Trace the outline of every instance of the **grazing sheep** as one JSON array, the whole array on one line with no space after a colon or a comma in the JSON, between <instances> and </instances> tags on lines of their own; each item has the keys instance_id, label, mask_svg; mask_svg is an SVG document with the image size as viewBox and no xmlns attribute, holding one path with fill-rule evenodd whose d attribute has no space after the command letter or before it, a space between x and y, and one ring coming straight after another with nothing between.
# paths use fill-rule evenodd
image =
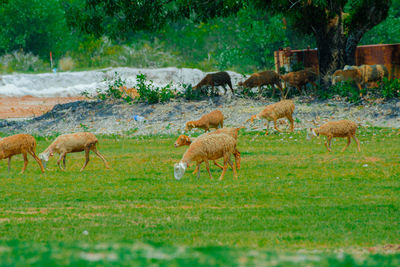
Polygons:
<instances>
[{"instance_id":1,"label":"grazing sheep","mask_svg":"<svg viewBox=\"0 0 400 267\"><path fill-rule=\"evenodd\" d=\"M61 170L65 170L66 166L66 157L67 153L80 152L85 151L85 156L86 160L81 170L82 172L89 161L89 153L91 149L97 156L101 158L104 163L106 168L109 168L108 164L104 157L99 152L96 147L98 140L93 133L85 132L80 132L82 133L66 134L62 135L56 138L50 146L43 152L39 156L45 167L51 155L52 157L56 153L60 154L57 164ZM62 159L64 168L62 168L60 163Z\"/></svg>"},{"instance_id":2,"label":"grazing sheep","mask_svg":"<svg viewBox=\"0 0 400 267\"><path fill-rule=\"evenodd\" d=\"M222 128L217 130L213 132L207 133L205 134L216 134L223 133L227 134L231 136L237 141L238 135L238 131L245 127L241 127L237 128ZM192 141L189 136L184 135L180 135L176 141L174 145L176 146L174 147L189 146L192 142ZM240 170L241 153L236 148L233 153L235 158L235 162L237 170ZM223 167L220 165L215 161L214 160L214 165L215 165L222 169ZM198 171L197 167L193 173L194 174Z\"/></svg>"},{"instance_id":3,"label":"grazing sheep","mask_svg":"<svg viewBox=\"0 0 400 267\"><path fill-rule=\"evenodd\" d=\"M315 136L323 135L327 136L327 142L324 143L329 152L331 151L331 141L333 137L340 137L342 138L347 137L347 142L346 146L342 150L343 153L350 144L352 137L356 142L358 147L358 151L360 151L360 143L356 136L355 136L357 128L357 124L355 122L348 120L342 120L338 121L333 121L325 123L321 127L317 128L311 128L307 134L307 139L309 140Z\"/></svg>"},{"instance_id":4,"label":"grazing sheep","mask_svg":"<svg viewBox=\"0 0 400 267\"><path fill-rule=\"evenodd\" d=\"M289 74L280 75L280 78L286 83L288 83L298 89L301 94L302 90L302 87L307 85L307 83L311 83L313 86L317 87L317 85L315 82L317 78L317 75L313 70L309 69L304 69L306 70L302 70L288 73ZM288 89L285 96L286 97L289 91L289 89Z\"/></svg>"},{"instance_id":5,"label":"grazing sheep","mask_svg":"<svg viewBox=\"0 0 400 267\"><path fill-rule=\"evenodd\" d=\"M199 137L192 143L184 154L180 162L174 165L174 175L177 180L181 179L185 172L186 168L190 166L191 162L196 162L198 168L202 162L205 162L206 166L210 179L212 179L208 161L211 160L216 160L220 158L224 158L224 165L220 180L224 178L225 173L227 169L227 163L232 167L234 173L234 177L237 178L237 174L235 165L230 160L231 155L236 148L236 140L232 137L228 135L223 133L217 134L211 134L203 135ZM199 171L198 176L199 178Z\"/></svg>"},{"instance_id":6,"label":"grazing sheep","mask_svg":"<svg viewBox=\"0 0 400 267\"><path fill-rule=\"evenodd\" d=\"M294 121L292 115L294 111L295 107L295 106L292 100L282 100L282 101L266 106L261 112L256 115L253 115L250 120L253 124L254 119L259 119L263 118L267 120L268 120L267 127L267 129L265 135L268 135L269 124L270 120L274 122L274 127L278 132L282 132L277 127L277 120L285 117L289 120L290 124L290 131L293 132L294 128Z\"/></svg>"},{"instance_id":7,"label":"grazing sheep","mask_svg":"<svg viewBox=\"0 0 400 267\"><path fill-rule=\"evenodd\" d=\"M239 82L238 85L247 88L252 88L257 86L259 91L259 94L261 94L261 86L266 85L271 85L273 88L273 97L275 94L275 86L277 86L281 92L282 98L286 98L285 97L282 86L281 85L279 75L274 71L269 70L261 72L252 74L248 79L243 82Z\"/></svg>"},{"instance_id":8,"label":"grazing sheep","mask_svg":"<svg viewBox=\"0 0 400 267\"><path fill-rule=\"evenodd\" d=\"M39 159L36 155L36 142L34 137L28 134L18 134L16 135L10 136L0 139L0 160L3 159L8 158L8 172L10 172L11 164L11 160L12 156L16 155L21 154L23 155L24 163L21 173L24 173L28 164L27 152L36 160L40 167L43 174L44 172L44 167Z\"/></svg>"},{"instance_id":9,"label":"grazing sheep","mask_svg":"<svg viewBox=\"0 0 400 267\"><path fill-rule=\"evenodd\" d=\"M212 88L212 94L215 94L215 86L222 86L224 89L224 93L225 95L227 90L225 86L227 84L230 88L233 95L233 89L230 76L227 72L217 72L215 73L211 73L206 75L197 85L192 88L195 89L199 89L204 86L211 86Z\"/></svg>"},{"instance_id":10,"label":"grazing sheep","mask_svg":"<svg viewBox=\"0 0 400 267\"><path fill-rule=\"evenodd\" d=\"M360 91L360 93L362 89L361 85L362 79L360 70L356 69L348 69L346 70L337 70L333 73L332 78L332 84L334 85L339 82L344 81L352 81L356 84Z\"/></svg>"},{"instance_id":11,"label":"grazing sheep","mask_svg":"<svg viewBox=\"0 0 400 267\"><path fill-rule=\"evenodd\" d=\"M365 85L372 84L376 87L377 83L383 80L383 78L387 78L389 73L386 67L387 66L385 66L381 64L376 64L378 65L368 65L354 66L350 66L346 65L344 69L345 70L355 69L360 71L362 83L363 84Z\"/></svg>"},{"instance_id":12,"label":"grazing sheep","mask_svg":"<svg viewBox=\"0 0 400 267\"><path fill-rule=\"evenodd\" d=\"M219 127L223 127L224 116L220 110L215 110L211 112L202 116L199 120L194 121L190 121L186 123L185 131L189 131L193 128L197 128L204 129L206 133L210 128L214 128L216 129Z\"/></svg>"}]
</instances>

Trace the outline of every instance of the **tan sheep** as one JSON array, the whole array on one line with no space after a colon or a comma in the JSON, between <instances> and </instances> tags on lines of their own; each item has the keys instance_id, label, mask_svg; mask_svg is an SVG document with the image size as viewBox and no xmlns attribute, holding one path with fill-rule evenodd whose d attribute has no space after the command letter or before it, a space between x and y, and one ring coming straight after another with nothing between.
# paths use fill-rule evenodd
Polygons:
<instances>
[{"instance_id":1,"label":"tan sheep","mask_svg":"<svg viewBox=\"0 0 400 267\"><path fill-rule=\"evenodd\" d=\"M376 65L368 65L354 66L350 66L346 65L344 69L345 70L349 70L351 69L360 71L362 83L365 87L365 85L370 85L377 86L377 82L379 82L383 80L383 78L387 78L389 73L386 67L382 64L378 64Z\"/></svg>"},{"instance_id":2,"label":"tan sheep","mask_svg":"<svg viewBox=\"0 0 400 267\"><path fill-rule=\"evenodd\" d=\"M219 110L215 110L211 112L202 116L199 120L194 121L190 121L186 123L185 131L189 131L193 128L197 128L204 129L207 133L211 127L217 129L218 127L222 128L223 126L224 117L221 111Z\"/></svg>"},{"instance_id":3,"label":"tan sheep","mask_svg":"<svg viewBox=\"0 0 400 267\"><path fill-rule=\"evenodd\" d=\"M300 93L303 92L301 88L307 85L307 83L311 83L314 87L317 87L317 84L315 82L317 78L317 74L311 69L309 68L307 69L288 73L280 76L281 79L286 83L288 83L293 86L297 88ZM286 97L289 92L289 89L288 89L285 96Z\"/></svg>"},{"instance_id":4,"label":"tan sheep","mask_svg":"<svg viewBox=\"0 0 400 267\"><path fill-rule=\"evenodd\" d=\"M205 133L206 134L214 134L223 133L227 134L231 136L237 141L238 135L238 131L243 128L246 128L244 127L241 127L237 128L222 128L217 130L213 132ZM195 139L191 140L188 136L184 135L180 135L176 141L174 145L176 147L186 146L190 146L190 145ZM236 148L233 154L235 158L235 162L237 170L240 170L241 154ZM214 160L214 165L218 166L218 167L222 169L224 168L220 165L215 161ZM198 169L196 168L193 174L197 173Z\"/></svg>"},{"instance_id":5,"label":"tan sheep","mask_svg":"<svg viewBox=\"0 0 400 267\"><path fill-rule=\"evenodd\" d=\"M11 160L12 156L16 155L21 154L23 155L24 163L21 173L24 173L28 164L28 160L27 155L28 153L36 160L40 167L43 174L44 172L44 167L39 159L36 155L36 141L34 137L28 134L19 134L10 136L0 139L0 159L8 158L8 172L10 172L11 164Z\"/></svg>"},{"instance_id":6,"label":"tan sheep","mask_svg":"<svg viewBox=\"0 0 400 267\"><path fill-rule=\"evenodd\" d=\"M96 147L98 140L93 133L85 132L81 132L79 133L69 134L65 134L60 136L56 138L50 146L43 152L39 156L45 167L50 157L54 156L54 153L58 153L60 156L57 163L60 169L65 170L66 166L66 157L67 153L81 152L85 150L85 156L86 160L81 170L82 172L89 161L89 154L92 150L104 163L106 168L109 168L108 164L104 157L99 152ZM61 166L61 159L63 162L63 169Z\"/></svg>"},{"instance_id":7,"label":"tan sheep","mask_svg":"<svg viewBox=\"0 0 400 267\"><path fill-rule=\"evenodd\" d=\"M346 81L351 81L355 83L359 89L361 94L362 89L361 85L362 81L361 73L360 70L356 69L350 69L346 70L337 70L333 73L332 78L332 84L334 85L339 82Z\"/></svg>"},{"instance_id":8,"label":"tan sheep","mask_svg":"<svg viewBox=\"0 0 400 267\"><path fill-rule=\"evenodd\" d=\"M224 165L220 180L224 178L225 173L227 169L227 163L232 167L234 173L234 177L237 178L237 174L235 165L230 160L231 155L236 148L236 140L229 135L222 133L217 134L211 134L203 135L199 137L192 143L184 154L180 162L174 165L174 174L175 178L179 180L183 177L186 168L190 166L191 162L196 162L198 168L202 162L205 162L206 166L210 179L212 179L208 161L211 160L216 160L220 158L224 158ZM198 174L199 177L199 171Z\"/></svg>"},{"instance_id":9,"label":"tan sheep","mask_svg":"<svg viewBox=\"0 0 400 267\"><path fill-rule=\"evenodd\" d=\"M253 115L250 120L253 124L254 119L260 119L262 118L268 120L267 127L267 129L265 135L268 135L269 124L270 120L274 122L274 127L278 132L282 132L277 127L277 120L285 117L289 120L290 124L290 131L293 132L294 128L294 121L292 115L294 111L295 107L295 106L292 100L282 100L282 101L266 106L266 108L256 115Z\"/></svg>"},{"instance_id":10,"label":"tan sheep","mask_svg":"<svg viewBox=\"0 0 400 267\"><path fill-rule=\"evenodd\" d=\"M338 121L333 121L325 123L321 127L317 128L311 128L307 134L307 139L309 140L313 137L321 135L327 136L327 141L324 143L329 152L331 151L331 141L333 137L339 137L343 138L347 137L347 142L346 146L342 150L343 153L350 144L352 137L356 142L358 147L358 151L360 151L360 143L356 136L355 136L357 128L357 124L355 122L348 120L342 120Z\"/></svg>"},{"instance_id":11,"label":"tan sheep","mask_svg":"<svg viewBox=\"0 0 400 267\"><path fill-rule=\"evenodd\" d=\"M238 85L247 88L252 88L257 86L259 91L259 94L261 94L261 86L266 85L271 85L273 88L273 97L275 94L275 86L278 87L281 92L282 98L285 98L285 96L281 85L279 75L274 71L268 70L261 72L252 74L248 79L243 82L239 82Z\"/></svg>"}]
</instances>

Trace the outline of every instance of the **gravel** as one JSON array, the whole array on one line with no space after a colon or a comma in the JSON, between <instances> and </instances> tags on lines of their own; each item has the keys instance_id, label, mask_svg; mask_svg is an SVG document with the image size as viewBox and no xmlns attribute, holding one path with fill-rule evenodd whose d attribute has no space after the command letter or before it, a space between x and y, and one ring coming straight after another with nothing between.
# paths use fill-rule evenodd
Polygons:
<instances>
[{"instance_id":1,"label":"gravel","mask_svg":"<svg viewBox=\"0 0 400 267\"><path fill-rule=\"evenodd\" d=\"M275 102L270 99L257 100L226 96L222 96L199 101L174 100L168 103L150 105L142 103L128 104L118 101L80 101L57 105L49 112L39 117L31 119L14 121L0 120L0 132L9 134L14 133L29 133L39 135L49 135L85 131L104 134L139 135L168 134L181 134L187 121L198 119L204 114L218 108L222 111L226 118L224 124L226 126L246 126L248 131L265 129L264 122L256 122L252 125L247 121L253 114L257 114L264 106ZM329 120L350 119L363 126L372 126L400 128L400 101L392 100L381 104L373 103L365 103L361 105L355 105L339 100L330 100L320 101L303 97L293 99L296 106L294 114L295 124L295 131L321 124ZM132 118L136 115L144 117L144 121L137 121ZM284 118L280 124L284 128L288 125Z\"/></svg>"}]
</instances>

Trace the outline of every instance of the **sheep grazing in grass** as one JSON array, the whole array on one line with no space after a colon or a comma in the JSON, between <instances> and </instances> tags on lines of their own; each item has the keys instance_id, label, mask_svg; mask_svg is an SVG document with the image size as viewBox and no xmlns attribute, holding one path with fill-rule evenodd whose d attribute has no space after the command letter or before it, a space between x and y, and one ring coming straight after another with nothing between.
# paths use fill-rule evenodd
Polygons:
<instances>
[{"instance_id":1,"label":"sheep grazing in grass","mask_svg":"<svg viewBox=\"0 0 400 267\"><path fill-rule=\"evenodd\" d=\"M217 134L211 134L203 135L199 137L192 143L184 154L180 162L174 165L174 174L175 178L179 180L183 177L186 168L190 166L191 162L196 162L198 168L202 162L205 162L206 166L210 179L212 179L208 161L211 160L216 160L220 158L224 158L224 164L222 173L220 177L221 181L224 177L227 167L228 163L232 168L234 173L234 177L237 178L237 174L235 165L231 161L230 157L236 148L236 140L229 135L222 133ZM198 176L199 178L199 171Z\"/></svg>"},{"instance_id":2,"label":"sheep grazing in grass","mask_svg":"<svg viewBox=\"0 0 400 267\"><path fill-rule=\"evenodd\" d=\"M385 66L381 64L376 64L378 65L368 65L354 66L350 66L346 65L344 69L345 70L359 70L361 77L361 83L364 85L368 85L377 86L377 82L381 82L384 78L387 78L389 73L386 67L387 66Z\"/></svg>"},{"instance_id":3,"label":"sheep grazing in grass","mask_svg":"<svg viewBox=\"0 0 400 267\"><path fill-rule=\"evenodd\" d=\"M317 78L317 74L311 69L306 69L304 70L297 71L295 72L291 72L287 74L281 75L280 78L286 83L288 83L293 86L297 88L300 93L303 92L301 88L306 86L310 82L313 86L317 87L317 85L315 82ZM288 94L289 90L289 88L286 93L286 95Z\"/></svg>"},{"instance_id":4,"label":"sheep grazing in grass","mask_svg":"<svg viewBox=\"0 0 400 267\"><path fill-rule=\"evenodd\" d=\"M29 154L36 160L40 167L43 174L44 172L44 167L39 159L36 155L36 141L34 137L28 134L18 134L16 135L10 136L0 139L0 159L8 158L8 172L10 172L11 164L11 160L12 156L16 155L21 154L23 155L24 163L21 173L24 173L28 164L27 154Z\"/></svg>"},{"instance_id":5,"label":"sheep grazing in grass","mask_svg":"<svg viewBox=\"0 0 400 267\"><path fill-rule=\"evenodd\" d=\"M360 151L360 143L356 136L355 136L357 128L357 124L355 122L348 120L342 120L338 121L333 121L325 123L321 127L317 128L311 128L307 134L307 139L309 140L313 137L321 135L327 136L327 141L324 143L329 152L331 151L331 141L333 137L339 137L343 138L347 137L347 142L346 146L342 150L343 153L350 144L352 137L356 142L358 147L358 151Z\"/></svg>"},{"instance_id":6,"label":"sheep grazing in grass","mask_svg":"<svg viewBox=\"0 0 400 267\"><path fill-rule=\"evenodd\" d=\"M67 153L80 152L85 151L85 156L86 160L81 170L82 172L87 165L89 161L89 152L92 151L103 161L106 168L109 168L108 164L104 157L100 153L95 146L98 144L98 140L93 133L85 132L80 132L82 133L66 134L62 135L56 138L52 144L43 152L39 156L45 167L51 155L52 157L56 153L60 154L57 164L61 170L65 170L66 166L66 157ZM61 166L61 161L63 161L63 169Z\"/></svg>"},{"instance_id":7,"label":"sheep grazing in grass","mask_svg":"<svg viewBox=\"0 0 400 267\"><path fill-rule=\"evenodd\" d=\"M356 69L350 69L346 70L338 70L333 73L332 78L332 84L334 85L339 82L346 81L351 81L355 83L361 92L362 88L361 85L362 79L360 70Z\"/></svg>"},{"instance_id":8,"label":"sheep grazing in grass","mask_svg":"<svg viewBox=\"0 0 400 267\"><path fill-rule=\"evenodd\" d=\"M199 120L194 121L190 121L186 123L185 131L189 131L193 128L197 128L204 129L206 133L210 128L214 128L216 129L219 127L223 127L224 116L220 110L215 110L211 112L202 116Z\"/></svg>"},{"instance_id":9,"label":"sheep grazing in grass","mask_svg":"<svg viewBox=\"0 0 400 267\"><path fill-rule=\"evenodd\" d=\"M239 82L238 85L243 87L248 88L258 87L259 93L260 95L261 93L261 86L271 85L273 88L273 97L275 94L275 86L278 87L281 92L282 98L283 98L287 97L284 95L283 89L281 85L279 75L274 71L269 70L261 72L252 74L248 79L243 82Z\"/></svg>"},{"instance_id":10,"label":"sheep grazing in grass","mask_svg":"<svg viewBox=\"0 0 400 267\"><path fill-rule=\"evenodd\" d=\"M197 85L192 88L196 90L200 89L204 86L211 86L212 88L212 94L215 95L215 86L222 86L224 89L224 93L225 95L227 90L225 86L227 84L230 88L233 95L233 89L230 76L227 72L217 72L215 73L211 73L206 75Z\"/></svg>"},{"instance_id":11,"label":"sheep grazing in grass","mask_svg":"<svg viewBox=\"0 0 400 267\"><path fill-rule=\"evenodd\" d=\"M260 119L262 118L268 120L267 127L267 129L265 135L268 135L269 124L270 120L274 122L274 127L278 132L282 132L277 127L277 120L285 117L289 120L290 124L290 131L293 132L294 128L294 121L292 115L294 111L295 107L295 106L292 100L282 100L282 101L266 106L265 109L256 115L253 115L250 120L252 124L255 118L256 119Z\"/></svg>"},{"instance_id":12,"label":"sheep grazing in grass","mask_svg":"<svg viewBox=\"0 0 400 267\"><path fill-rule=\"evenodd\" d=\"M236 141L238 137L238 131L245 127L240 127L238 128L222 128L217 130L213 132L207 133L205 134L215 134L224 133L229 135L233 137ZM186 146L190 146L190 145L194 139L192 141L189 136L184 135L180 135L176 141L174 145L176 147ZM235 158L235 162L237 170L240 170L241 154L236 148L233 154ZM214 160L214 165L218 166L218 167L222 169L224 168L220 165L215 161ZM196 167L196 169L193 173L193 174L197 173L198 169Z\"/></svg>"}]
</instances>

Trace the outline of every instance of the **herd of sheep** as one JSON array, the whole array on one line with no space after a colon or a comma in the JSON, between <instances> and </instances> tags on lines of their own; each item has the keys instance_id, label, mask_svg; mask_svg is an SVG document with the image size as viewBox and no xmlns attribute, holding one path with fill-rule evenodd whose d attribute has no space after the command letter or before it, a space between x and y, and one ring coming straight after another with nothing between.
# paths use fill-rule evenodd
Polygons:
<instances>
[{"instance_id":1,"label":"herd of sheep","mask_svg":"<svg viewBox=\"0 0 400 267\"><path fill-rule=\"evenodd\" d=\"M189 146L179 163L174 165L174 174L176 179L181 179L185 171L193 161L196 165L195 173L199 176L201 163L205 163L210 178L212 178L208 161L213 160L215 165L222 169L220 180L224 178L228 165L233 169L234 177L237 177L237 172L240 168L241 153L237 150L238 132L241 128L224 128L224 116L220 110L214 110L197 120L186 122L185 132L195 128L202 129L206 132L192 141L187 135L180 135L175 143L175 147ZM55 153L59 154L58 167L65 170L66 164L66 154L85 151L85 162L81 170L82 172L89 162L89 154L91 150L103 161L106 168L110 168L105 158L96 148L98 141L94 133L82 132L81 133L67 134L58 136L48 148L37 156L36 151L36 142L33 136L26 134L19 134L2 138L0 142L0 160L8 157L8 171L10 171L11 159L14 155L22 154L24 160L23 173L27 167L28 161L27 154L31 155L37 162L42 172L45 171L46 164ZM294 131L294 121L292 116L295 108L293 101L285 100L287 95L281 85L281 80L295 87L301 92L301 88L308 83L315 85L317 75L311 68L279 76L275 71L265 71L251 75L247 80L238 85L249 88L258 87L260 92L261 86L268 85L279 88L283 100L267 106L260 112L249 119L252 123L255 119L264 119L268 121L266 134L268 134L269 122L273 120L275 130L281 132L277 127L277 119L287 118L290 124L290 131ZM354 81L361 90L361 84L366 85L372 82L378 82L388 75L387 69L382 65L363 65L359 67L349 66L337 71L331 76L333 84L339 81ZM347 138L347 143L342 151L346 150L353 137L360 152L360 143L356 136L357 124L348 120L326 122L322 127L307 130L307 140L314 136L323 135L327 137L325 144L326 148L331 152L331 140L335 137ZM193 89L198 90L205 86L210 86L214 95L216 86L223 86L228 85L233 93L233 89L230 77L227 72L219 72L206 75ZM219 165L216 160L222 158L224 162L223 166ZM233 153L235 164L230 160ZM216 131L208 132L212 128L218 129Z\"/></svg>"}]
</instances>

